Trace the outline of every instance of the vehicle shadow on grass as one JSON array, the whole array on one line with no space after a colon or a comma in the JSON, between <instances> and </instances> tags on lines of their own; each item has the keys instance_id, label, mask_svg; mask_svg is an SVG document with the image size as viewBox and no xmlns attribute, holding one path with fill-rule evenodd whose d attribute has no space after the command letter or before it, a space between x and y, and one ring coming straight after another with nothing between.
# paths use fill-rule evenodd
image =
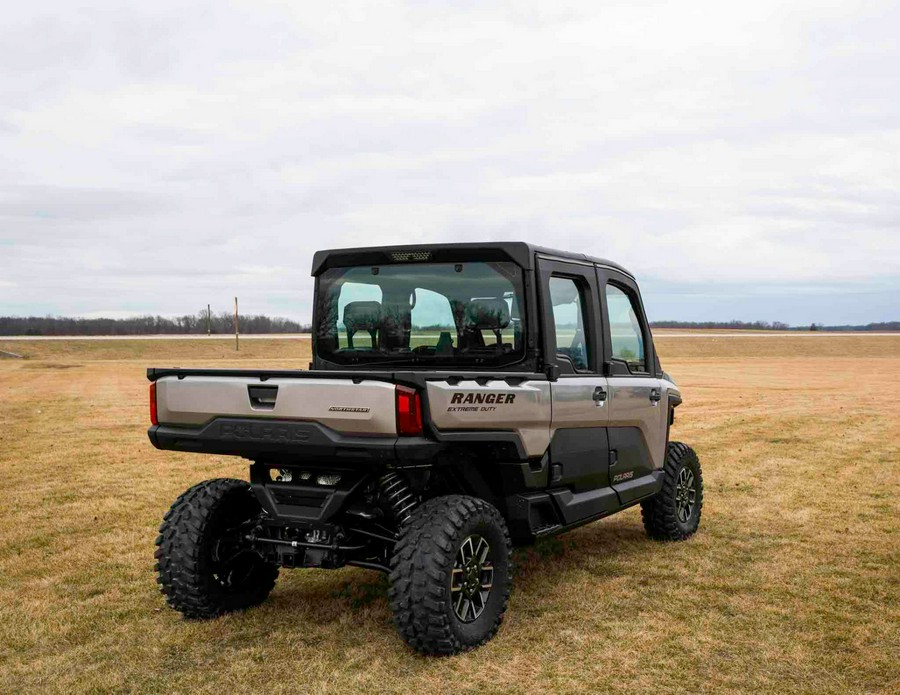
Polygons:
<instances>
[{"instance_id":1,"label":"vehicle shadow on grass","mask_svg":"<svg viewBox=\"0 0 900 695\"><path fill-rule=\"evenodd\" d=\"M513 558L514 564L513 573L514 591L528 594L531 590L545 592L548 582L555 584L565 575L574 571L584 571L598 577L613 577L619 574L621 565L628 557L653 552L654 545L647 536L642 526L629 519L615 519L592 524L557 536L539 540L536 544L516 549Z\"/></svg>"},{"instance_id":2,"label":"vehicle shadow on grass","mask_svg":"<svg viewBox=\"0 0 900 695\"><path fill-rule=\"evenodd\" d=\"M557 586L574 572L588 572L599 580L614 578L621 573L621 565L628 557L653 552L655 544L649 540L640 524L631 519L617 519L594 524L554 537L541 540L534 545L513 549L513 594L527 600L530 594L546 595L547 586ZM351 614L358 629L393 632L388 597L388 578L386 574L354 568L338 570L283 571L274 592L264 607L276 621L284 620L292 624L298 621L321 626L345 619Z\"/></svg>"}]
</instances>

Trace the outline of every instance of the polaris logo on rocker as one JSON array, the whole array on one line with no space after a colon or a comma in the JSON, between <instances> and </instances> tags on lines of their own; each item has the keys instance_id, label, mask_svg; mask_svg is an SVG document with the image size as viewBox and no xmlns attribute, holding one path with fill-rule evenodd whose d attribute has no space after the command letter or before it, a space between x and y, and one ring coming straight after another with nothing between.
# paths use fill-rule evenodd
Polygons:
<instances>
[{"instance_id":1,"label":"polaris logo on rocker","mask_svg":"<svg viewBox=\"0 0 900 695\"><path fill-rule=\"evenodd\" d=\"M454 393L451 398L451 405L446 412L491 411L496 410L496 406L511 404L515 401L516 394L512 393L497 393L489 392L487 393Z\"/></svg>"}]
</instances>

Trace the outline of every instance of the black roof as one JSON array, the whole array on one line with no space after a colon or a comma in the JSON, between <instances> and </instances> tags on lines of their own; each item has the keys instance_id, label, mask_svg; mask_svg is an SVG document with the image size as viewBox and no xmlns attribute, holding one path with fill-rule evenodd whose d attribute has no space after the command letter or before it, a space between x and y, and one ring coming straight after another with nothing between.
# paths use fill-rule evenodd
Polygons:
<instances>
[{"instance_id":1,"label":"black roof","mask_svg":"<svg viewBox=\"0 0 900 695\"><path fill-rule=\"evenodd\" d=\"M535 254L566 260L601 265L616 269L628 275L634 276L620 265L609 260L584 254L557 250L522 242L476 242L468 243L424 244L412 245L334 249L317 251L313 256L312 275L317 275L328 268L356 265L379 265L414 261L416 254L429 253L427 260L435 262L451 262L477 259L482 261L497 260L511 260L528 270L533 269Z\"/></svg>"}]
</instances>

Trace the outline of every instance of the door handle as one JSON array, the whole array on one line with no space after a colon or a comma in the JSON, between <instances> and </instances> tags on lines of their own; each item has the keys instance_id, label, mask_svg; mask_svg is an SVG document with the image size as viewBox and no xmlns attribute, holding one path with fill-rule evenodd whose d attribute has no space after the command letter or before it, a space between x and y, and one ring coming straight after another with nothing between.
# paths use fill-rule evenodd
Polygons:
<instances>
[{"instance_id":1,"label":"door handle","mask_svg":"<svg viewBox=\"0 0 900 695\"><path fill-rule=\"evenodd\" d=\"M660 389L652 388L649 394L649 400L655 404L659 403L661 399L661 394Z\"/></svg>"},{"instance_id":2,"label":"door handle","mask_svg":"<svg viewBox=\"0 0 900 695\"><path fill-rule=\"evenodd\" d=\"M601 386L595 387L592 397L596 406L601 407L607 398L607 391Z\"/></svg>"}]
</instances>

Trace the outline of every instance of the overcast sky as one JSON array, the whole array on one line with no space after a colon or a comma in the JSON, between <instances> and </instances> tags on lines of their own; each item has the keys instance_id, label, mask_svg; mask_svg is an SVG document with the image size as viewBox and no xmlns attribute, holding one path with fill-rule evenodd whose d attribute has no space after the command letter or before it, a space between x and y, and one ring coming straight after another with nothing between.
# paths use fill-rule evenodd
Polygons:
<instances>
[{"instance_id":1,"label":"overcast sky","mask_svg":"<svg viewBox=\"0 0 900 695\"><path fill-rule=\"evenodd\" d=\"M206 3L174 2L86 4L70 1L8 4L0 28L0 314L118 315L194 313L207 304L225 311L236 293L244 311L309 319L312 252L318 248L423 242L519 239L615 259L639 276L651 319L859 323L900 319L900 5L896 2L540 2Z\"/></svg>"}]
</instances>

